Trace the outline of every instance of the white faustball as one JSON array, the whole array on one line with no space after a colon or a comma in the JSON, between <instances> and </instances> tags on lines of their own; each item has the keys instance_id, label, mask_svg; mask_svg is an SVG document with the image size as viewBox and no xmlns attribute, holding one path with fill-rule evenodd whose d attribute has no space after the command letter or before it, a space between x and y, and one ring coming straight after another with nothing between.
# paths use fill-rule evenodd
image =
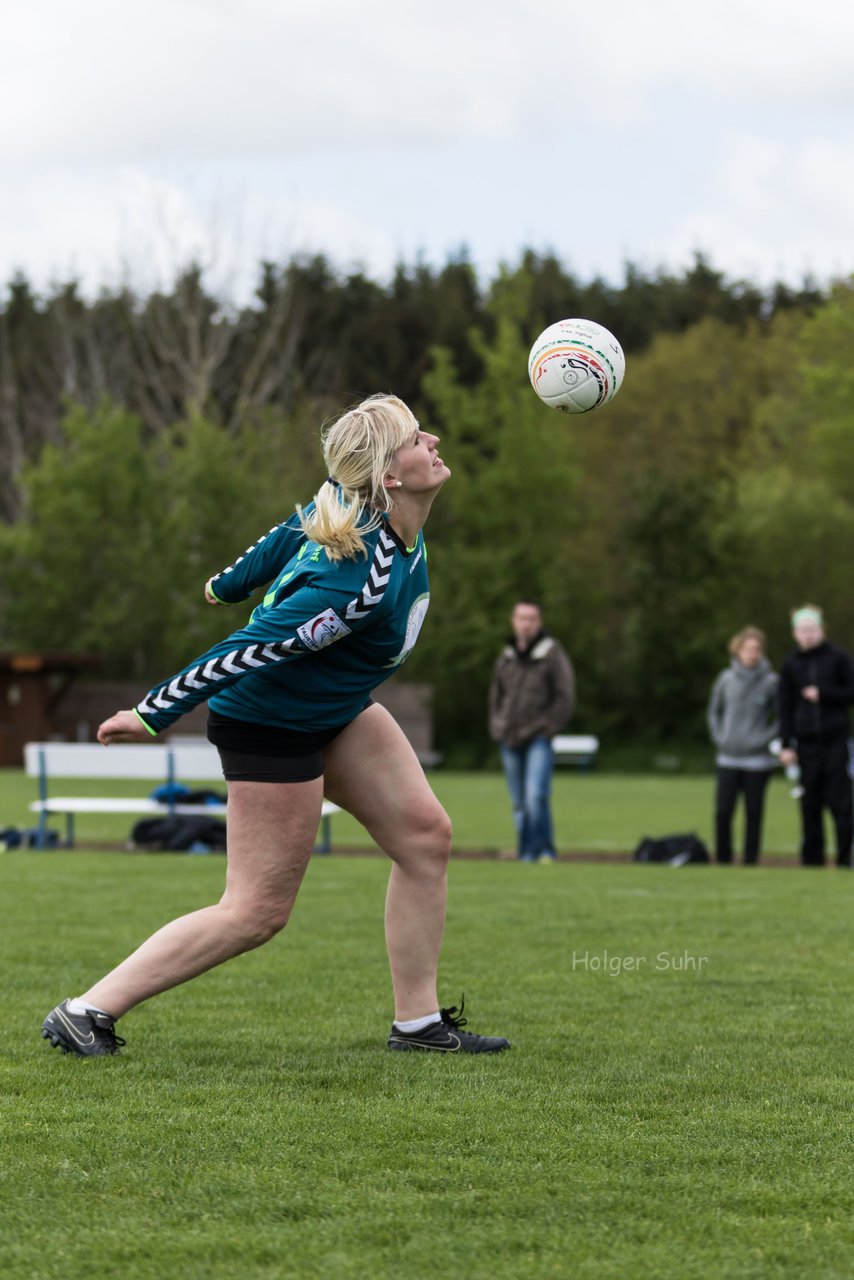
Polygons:
<instances>
[{"instance_id":1,"label":"white faustball","mask_svg":"<svg viewBox=\"0 0 854 1280\"><path fill-rule=\"evenodd\" d=\"M529 378L536 393L547 405L568 413L585 413L610 401L622 385L625 371L625 358L619 342L607 329L595 322L583 319L567 319L555 323L542 332L531 347L528 363Z\"/></svg>"}]
</instances>

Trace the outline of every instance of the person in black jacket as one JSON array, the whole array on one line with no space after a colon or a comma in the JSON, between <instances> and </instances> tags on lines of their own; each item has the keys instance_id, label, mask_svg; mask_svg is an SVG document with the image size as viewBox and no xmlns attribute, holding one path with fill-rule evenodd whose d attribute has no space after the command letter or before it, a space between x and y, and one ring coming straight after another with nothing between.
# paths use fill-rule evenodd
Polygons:
<instances>
[{"instance_id":1,"label":"person in black jacket","mask_svg":"<svg viewBox=\"0 0 854 1280\"><path fill-rule=\"evenodd\" d=\"M825 864L823 809L830 808L835 824L838 867L850 868L854 821L848 747L849 731L848 707L854 700L854 661L845 650L826 641L822 611L815 605L805 605L791 613L791 622L797 649L785 659L780 672L780 728L782 744L780 759L783 766L800 763L802 788L801 807L803 834L801 856L803 866L820 866Z\"/></svg>"}]
</instances>

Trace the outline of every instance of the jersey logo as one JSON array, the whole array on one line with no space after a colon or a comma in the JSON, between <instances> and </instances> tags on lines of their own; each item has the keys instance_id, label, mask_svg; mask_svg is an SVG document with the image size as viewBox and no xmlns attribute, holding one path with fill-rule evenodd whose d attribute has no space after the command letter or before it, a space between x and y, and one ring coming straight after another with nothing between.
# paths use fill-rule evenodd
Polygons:
<instances>
[{"instance_id":1,"label":"jersey logo","mask_svg":"<svg viewBox=\"0 0 854 1280\"><path fill-rule=\"evenodd\" d=\"M313 651L319 650L349 634L351 630L332 609L328 609L297 628L297 636L307 648Z\"/></svg>"},{"instance_id":2,"label":"jersey logo","mask_svg":"<svg viewBox=\"0 0 854 1280\"><path fill-rule=\"evenodd\" d=\"M412 605L408 616L404 644L399 654L386 665L392 667L398 666L406 660L416 643L428 609L430 600L429 593L425 593L417 598Z\"/></svg>"}]
</instances>

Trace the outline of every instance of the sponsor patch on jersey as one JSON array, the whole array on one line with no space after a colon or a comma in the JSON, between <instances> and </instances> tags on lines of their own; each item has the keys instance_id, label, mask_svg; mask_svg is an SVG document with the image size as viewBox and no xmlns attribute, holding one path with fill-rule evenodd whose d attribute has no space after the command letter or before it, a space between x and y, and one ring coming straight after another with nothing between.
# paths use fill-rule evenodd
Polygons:
<instances>
[{"instance_id":1,"label":"sponsor patch on jersey","mask_svg":"<svg viewBox=\"0 0 854 1280\"><path fill-rule=\"evenodd\" d=\"M349 634L351 630L331 608L311 619L297 628L297 636L308 649L315 651L320 649Z\"/></svg>"},{"instance_id":2,"label":"sponsor patch on jersey","mask_svg":"<svg viewBox=\"0 0 854 1280\"><path fill-rule=\"evenodd\" d=\"M402 664L408 657L415 645L426 615L429 606L430 598L429 593L424 593L415 600L410 609L407 621L404 645L398 655L386 665L392 667Z\"/></svg>"}]
</instances>

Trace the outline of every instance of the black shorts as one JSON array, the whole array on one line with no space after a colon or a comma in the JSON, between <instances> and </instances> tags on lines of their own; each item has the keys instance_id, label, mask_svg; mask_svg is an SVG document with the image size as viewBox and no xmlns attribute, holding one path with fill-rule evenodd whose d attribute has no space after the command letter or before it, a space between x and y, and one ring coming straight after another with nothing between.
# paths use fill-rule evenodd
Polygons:
<instances>
[{"instance_id":1,"label":"black shorts","mask_svg":"<svg viewBox=\"0 0 854 1280\"><path fill-rule=\"evenodd\" d=\"M225 780L279 783L311 781L323 775L323 750L350 722L316 732L303 732L275 726L241 721L220 714L209 708L207 734L209 741L218 748ZM372 704L370 697L362 709Z\"/></svg>"}]
</instances>

